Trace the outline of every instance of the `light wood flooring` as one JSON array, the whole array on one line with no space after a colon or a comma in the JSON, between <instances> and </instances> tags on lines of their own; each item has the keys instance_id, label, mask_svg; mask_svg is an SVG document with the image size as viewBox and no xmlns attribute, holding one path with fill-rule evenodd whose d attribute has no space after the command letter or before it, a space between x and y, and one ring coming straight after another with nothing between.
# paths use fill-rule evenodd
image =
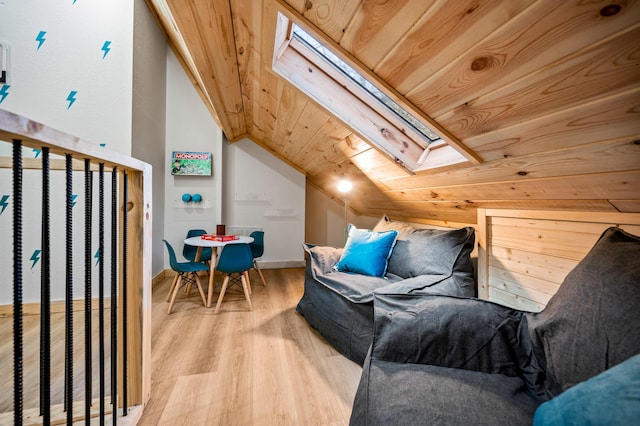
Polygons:
<instances>
[{"instance_id":1,"label":"light wood flooring","mask_svg":"<svg viewBox=\"0 0 640 426\"><path fill-rule=\"evenodd\" d=\"M362 368L335 351L294 311L303 291L304 269L263 270L268 286L264 287L256 273L251 273L253 312L248 310L243 294L237 287L227 292L219 314L214 314L214 308L203 308L196 290L188 296L180 292L171 315L166 314L168 304L165 299L172 278L167 278L153 289L152 380L151 397L139 425L347 425Z\"/></svg>"}]
</instances>

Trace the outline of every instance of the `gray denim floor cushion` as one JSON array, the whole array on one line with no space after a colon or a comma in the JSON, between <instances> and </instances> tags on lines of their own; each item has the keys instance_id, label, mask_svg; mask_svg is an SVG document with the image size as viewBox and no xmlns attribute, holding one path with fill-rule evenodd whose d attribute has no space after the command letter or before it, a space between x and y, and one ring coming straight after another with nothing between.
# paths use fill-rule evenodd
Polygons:
<instances>
[{"instance_id":1,"label":"gray denim floor cushion","mask_svg":"<svg viewBox=\"0 0 640 426\"><path fill-rule=\"evenodd\" d=\"M375 294L374 330L372 347L363 365L363 373L355 399L351 419L351 425L424 424L458 425L531 424L537 407L575 385L629 359L640 351L640 238L613 227L606 230L587 256L569 273L559 290L541 313L527 313L482 300L445 296L401 295ZM611 424L615 424L615 412L610 412Z\"/></svg>"},{"instance_id":2,"label":"gray denim floor cushion","mask_svg":"<svg viewBox=\"0 0 640 426\"><path fill-rule=\"evenodd\" d=\"M307 256L304 293L296 309L331 345L348 358L359 364L363 363L372 338L373 324L373 295L377 292L405 294L409 293L444 294L472 296L476 293L472 266L469 255L473 249L475 235L472 227L449 231L415 229L408 225L383 218L374 230L378 231L399 230L399 236L390 258L387 274L384 278L336 271L332 268L340 258L343 249L322 246L304 245Z\"/></svg>"}]
</instances>

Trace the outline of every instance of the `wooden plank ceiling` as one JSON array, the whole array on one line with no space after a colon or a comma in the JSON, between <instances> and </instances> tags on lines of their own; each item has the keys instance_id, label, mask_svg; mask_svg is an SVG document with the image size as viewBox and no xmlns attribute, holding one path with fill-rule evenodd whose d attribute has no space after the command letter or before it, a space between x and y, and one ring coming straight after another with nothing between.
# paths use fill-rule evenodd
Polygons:
<instances>
[{"instance_id":1,"label":"wooden plank ceiling","mask_svg":"<svg viewBox=\"0 0 640 426\"><path fill-rule=\"evenodd\" d=\"M348 177L354 184L349 206L357 213L376 217L385 213L394 218L418 221L439 220L476 223L476 208L508 208L640 212L640 2L631 0L455 0L146 0L222 130L231 142L247 137L305 174L309 184L338 199L337 180ZM323 43L334 48L339 55L372 71L378 79L451 133L481 160L480 164L473 163L409 174L366 143L357 133L271 70L277 11L318 33Z\"/></svg>"}]
</instances>

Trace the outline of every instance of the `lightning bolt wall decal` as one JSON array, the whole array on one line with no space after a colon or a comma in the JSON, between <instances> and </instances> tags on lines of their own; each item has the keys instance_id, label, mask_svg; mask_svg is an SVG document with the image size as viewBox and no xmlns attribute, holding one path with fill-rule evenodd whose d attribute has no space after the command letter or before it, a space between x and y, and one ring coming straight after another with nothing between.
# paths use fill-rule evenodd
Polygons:
<instances>
[{"instance_id":1,"label":"lightning bolt wall decal","mask_svg":"<svg viewBox=\"0 0 640 426\"><path fill-rule=\"evenodd\" d=\"M101 49L104 53L103 55L103 59L105 58L110 51L111 50L110 45L111 45L111 41L107 41L109 40L105 41Z\"/></svg>"},{"instance_id":2,"label":"lightning bolt wall decal","mask_svg":"<svg viewBox=\"0 0 640 426\"><path fill-rule=\"evenodd\" d=\"M69 101L68 109L75 103L76 99L77 91L70 91L70 92L67 98L67 101Z\"/></svg>"},{"instance_id":3,"label":"lightning bolt wall decal","mask_svg":"<svg viewBox=\"0 0 640 426\"><path fill-rule=\"evenodd\" d=\"M0 211L0 215L2 215L2 214L7 207L9 203L8 204L9 195L3 195L1 199L0 200L0 207L2 207L2 209Z\"/></svg>"},{"instance_id":4,"label":"lightning bolt wall decal","mask_svg":"<svg viewBox=\"0 0 640 426\"><path fill-rule=\"evenodd\" d=\"M76 200L78 196L77 194L72 194L72 207L75 207L76 203Z\"/></svg>"},{"instance_id":5,"label":"lightning bolt wall decal","mask_svg":"<svg viewBox=\"0 0 640 426\"><path fill-rule=\"evenodd\" d=\"M35 249L30 259L31 260L33 261L31 268L32 269L34 268L37 263L40 259L40 256L41 250L37 249Z\"/></svg>"},{"instance_id":6,"label":"lightning bolt wall decal","mask_svg":"<svg viewBox=\"0 0 640 426\"><path fill-rule=\"evenodd\" d=\"M12 86L4 84L0 90L0 104L2 103L9 94L8 89Z\"/></svg>"},{"instance_id":7,"label":"lightning bolt wall decal","mask_svg":"<svg viewBox=\"0 0 640 426\"><path fill-rule=\"evenodd\" d=\"M35 155L34 154L34 158L38 158L41 152L41 150L39 149L34 148L34 149L31 150L33 151Z\"/></svg>"},{"instance_id":8,"label":"lightning bolt wall decal","mask_svg":"<svg viewBox=\"0 0 640 426\"><path fill-rule=\"evenodd\" d=\"M40 48L46 40L44 37L45 36L47 32L45 31L40 31L35 39L39 43L37 49L38 51Z\"/></svg>"},{"instance_id":9,"label":"lightning bolt wall decal","mask_svg":"<svg viewBox=\"0 0 640 426\"><path fill-rule=\"evenodd\" d=\"M99 263L100 261L100 249L98 248L95 253L94 257L96 260L96 265L95 263L96 267Z\"/></svg>"}]
</instances>

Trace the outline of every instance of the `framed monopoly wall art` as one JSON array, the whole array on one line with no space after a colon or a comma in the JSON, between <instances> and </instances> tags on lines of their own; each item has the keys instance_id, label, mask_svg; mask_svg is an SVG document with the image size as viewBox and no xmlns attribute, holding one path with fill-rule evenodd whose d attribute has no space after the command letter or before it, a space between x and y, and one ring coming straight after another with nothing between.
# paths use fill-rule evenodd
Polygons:
<instances>
[{"instance_id":1,"label":"framed monopoly wall art","mask_svg":"<svg viewBox=\"0 0 640 426\"><path fill-rule=\"evenodd\" d=\"M183 175L212 176L212 154L209 152L173 151L171 161L171 175Z\"/></svg>"}]
</instances>

